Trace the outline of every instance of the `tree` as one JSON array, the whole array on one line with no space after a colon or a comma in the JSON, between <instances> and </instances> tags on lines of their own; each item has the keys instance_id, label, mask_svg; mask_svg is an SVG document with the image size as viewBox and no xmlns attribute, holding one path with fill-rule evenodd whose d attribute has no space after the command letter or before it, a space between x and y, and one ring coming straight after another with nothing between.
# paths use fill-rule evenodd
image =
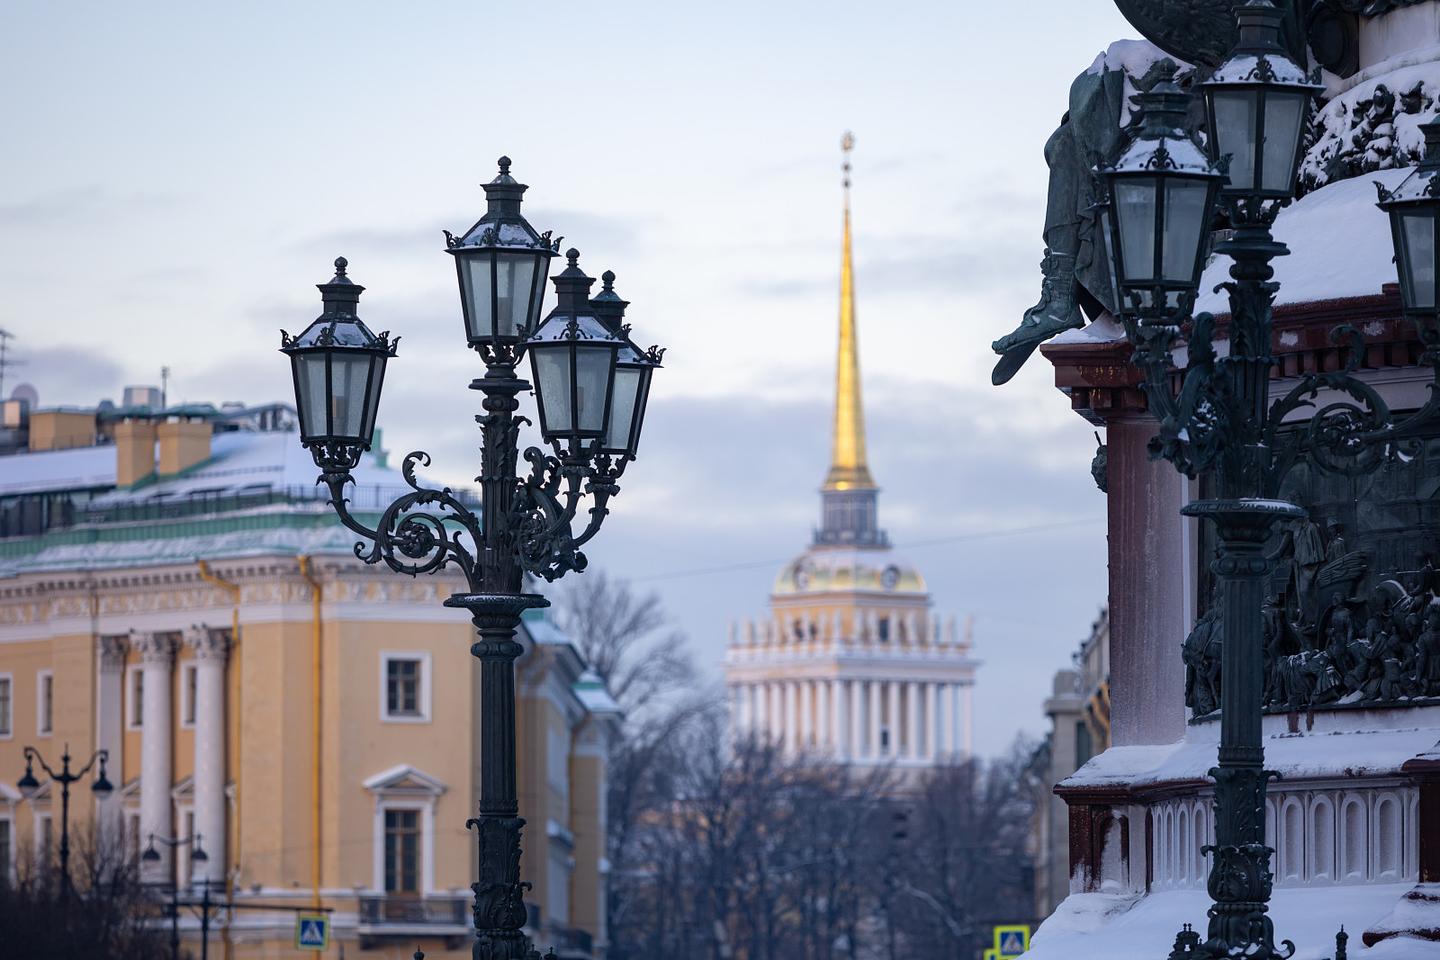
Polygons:
<instances>
[{"instance_id":1,"label":"tree","mask_svg":"<svg viewBox=\"0 0 1440 960\"><path fill-rule=\"evenodd\" d=\"M53 857L28 858L21 863L13 884L0 875L0 954L8 960L85 960L102 957L112 960L151 960L168 955L167 939L156 919L160 915L140 882L137 860L124 852L121 843L99 843L92 832L77 840L71 859L73 888L69 897L62 899L59 869Z\"/></svg>"}]
</instances>

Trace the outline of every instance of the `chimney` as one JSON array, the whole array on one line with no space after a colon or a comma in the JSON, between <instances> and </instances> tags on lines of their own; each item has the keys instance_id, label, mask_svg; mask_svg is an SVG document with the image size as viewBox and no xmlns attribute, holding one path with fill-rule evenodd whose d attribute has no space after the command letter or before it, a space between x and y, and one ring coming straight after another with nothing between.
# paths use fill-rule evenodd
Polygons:
<instances>
[{"instance_id":1,"label":"chimney","mask_svg":"<svg viewBox=\"0 0 1440 960\"><path fill-rule=\"evenodd\" d=\"M121 489L132 487L154 476L156 467L156 424L147 418L127 418L115 424L114 434L117 462L116 472L117 484Z\"/></svg>"},{"instance_id":2,"label":"chimney","mask_svg":"<svg viewBox=\"0 0 1440 960\"><path fill-rule=\"evenodd\" d=\"M181 415L171 417L158 425L157 438L159 443L158 472L161 477L168 477L182 472L209 459L211 455L212 427L208 420L201 418L192 418Z\"/></svg>"}]
</instances>

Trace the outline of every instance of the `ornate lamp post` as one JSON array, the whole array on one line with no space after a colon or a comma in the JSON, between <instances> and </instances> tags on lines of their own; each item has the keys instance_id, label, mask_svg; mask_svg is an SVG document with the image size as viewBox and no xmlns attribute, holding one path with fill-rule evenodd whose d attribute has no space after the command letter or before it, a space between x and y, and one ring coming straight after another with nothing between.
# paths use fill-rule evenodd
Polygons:
<instances>
[{"instance_id":1,"label":"ornate lamp post","mask_svg":"<svg viewBox=\"0 0 1440 960\"><path fill-rule=\"evenodd\" d=\"M1225 636L1221 668L1221 735L1215 779L1215 837L1208 887L1213 900L1205 939L1187 925L1177 939L1173 957L1283 959L1295 951L1288 940L1277 950L1268 907L1273 879L1265 836L1265 792L1270 773L1262 767L1263 603L1272 566L1264 550L1276 523L1305 517L1303 508L1277 499L1282 478L1299 462L1354 475L1373 469L1408 446L1440 408L1434 392L1425 406L1399 423L1373 388L1353 375L1365 353L1358 332L1343 326L1332 335L1350 346L1347 370L1305 375L1285 396L1270 401L1273 258L1289 252L1270 232L1274 219L1293 194L1306 106L1315 89L1279 42L1283 14L1268 0L1247 0L1235 8L1240 30L1236 50L1204 86L1211 157L1202 156L1184 127L1185 96L1167 81L1138 98L1145 115L1140 132L1115 164L1099 170L1109 185L1110 244L1126 331L1145 376L1144 391L1160 426L1150 450L1190 477L1208 473L1215 481L1216 497L1187 505L1182 512L1215 523L1220 553L1214 564ZM1424 358L1440 385L1435 299L1435 225L1440 207L1432 192L1440 157L1434 150L1424 166L1381 204L1391 212L1407 313L1417 320L1428 348ZM1194 317L1186 339L1189 363L1173 391L1172 351L1192 308L1204 258L1204 228L1214 216L1214 184L1226 170L1229 177L1218 192L1234 233L1214 251L1231 257L1229 354L1219 359L1212 345L1215 319L1205 312ZM1307 421L1299 416L1324 391L1327 400Z\"/></svg>"},{"instance_id":2,"label":"ornate lamp post","mask_svg":"<svg viewBox=\"0 0 1440 960\"><path fill-rule=\"evenodd\" d=\"M109 752L103 749L96 751L79 771L71 772L71 758L67 744L62 755L61 771L57 773L48 765L38 750L31 746L25 746L26 771L16 785L26 800L33 800L42 786L34 774L34 763L38 764L51 781L60 784L62 802L59 856L62 901L68 900L71 892L71 884L68 866L69 856L68 816L71 784L83 779L98 760L99 768L91 788L97 799L104 800L113 792L113 786L105 775Z\"/></svg>"},{"instance_id":3,"label":"ornate lamp post","mask_svg":"<svg viewBox=\"0 0 1440 960\"><path fill-rule=\"evenodd\" d=\"M567 267L553 278L557 304L542 321L544 274L561 241L535 232L519 210L526 186L509 176L510 159L501 157L499 175L485 186L488 212L459 238L447 231L447 251L455 258L467 344L480 354L487 371L469 386L483 394L481 483L483 508L477 517L447 490L422 488L414 469L431 461L423 451L407 455L402 470L412 490L389 505L373 530L349 512L344 492L361 455L371 444L385 364L395 353L395 339L370 331L355 313L361 288L348 278L343 257L331 282L319 285L325 310L296 338L282 332L282 351L291 356L303 445L311 451L341 522L363 539L355 547L359 558L413 576L455 565L467 579L468 591L449 597L444 605L468 610L480 637L470 650L480 662L481 754L478 815L466 823L478 832L478 880L473 886L476 960L539 960L522 929L526 916L520 872L522 826L517 804L514 662L522 651L514 636L523 610L549 605L544 597L523 592L525 573L553 580L587 565L581 547L597 534L624 469L635 456L651 379L664 351L637 347L622 322L626 304L614 293L609 272L603 294L590 301L591 279L580 270L577 250L566 251ZM526 352L531 358L542 436L554 452L526 448L527 475L518 476L519 394L532 388L515 373ZM577 536L573 526L585 496L591 498L584 527Z\"/></svg>"}]
</instances>

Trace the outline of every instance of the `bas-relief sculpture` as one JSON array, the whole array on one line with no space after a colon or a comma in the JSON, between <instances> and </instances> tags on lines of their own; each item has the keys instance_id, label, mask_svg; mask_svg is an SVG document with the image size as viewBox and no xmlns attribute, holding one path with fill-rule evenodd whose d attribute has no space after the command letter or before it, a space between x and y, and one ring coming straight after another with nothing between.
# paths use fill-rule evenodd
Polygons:
<instances>
[{"instance_id":1,"label":"bas-relief sculpture","mask_svg":"<svg viewBox=\"0 0 1440 960\"><path fill-rule=\"evenodd\" d=\"M1435 564L1440 551L1440 511L1434 498L1440 491L1440 439L1431 438L1412 461L1389 464L1372 478L1353 478L1301 471L1287 485L1286 498L1307 508L1311 519L1295 522L1275 539L1270 555L1275 566L1265 607L1266 709L1271 713L1353 706L1402 707L1440 703L1440 581ZM1208 604L1180 650L1186 669L1186 701L1194 716L1202 717L1219 708L1221 699L1219 669L1222 632L1216 604ZM1210 577L1202 577L1202 596L1209 596ZM1201 551L1210 553L1209 537L1202 533Z\"/></svg>"}]
</instances>

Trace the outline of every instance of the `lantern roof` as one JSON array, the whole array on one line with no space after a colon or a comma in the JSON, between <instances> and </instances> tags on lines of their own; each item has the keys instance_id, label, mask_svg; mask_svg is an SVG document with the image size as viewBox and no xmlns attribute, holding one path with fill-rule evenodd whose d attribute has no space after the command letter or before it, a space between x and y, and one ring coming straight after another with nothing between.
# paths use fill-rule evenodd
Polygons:
<instances>
[{"instance_id":1,"label":"lantern roof","mask_svg":"<svg viewBox=\"0 0 1440 960\"><path fill-rule=\"evenodd\" d=\"M1381 181L1375 181L1381 207L1386 207L1395 204L1440 200L1440 119L1434 119L1418 126L1425 138L1424 156L1420 164L1394 189L1390 190Z\"/></svg>"},{"instance_id":2,"label":"lantern roof","mask_svg":"<svg viewBox=\"0 0 1440 960\"><path fill-rule=\"evenodd\" d=\"M612 270L606 270L601 274L602 291L589 300L590 309L610 331L625 341L618 355L618 363L633 364L639 363L660 366L664 350L653 346L649 351L643 349L629 337L629 326L623 323L625 310L630 304L616 293L613 286L616 276Z\"/></svg>"},{"instance_id":3,"label":"lantern roof","mask_svg":"<svg viewBox=\"0 0 1440 960\"><path fill-rule=\"evenodd\" d=\"M445 230L447 245L450 250L467 247L476 248L516 247L558 252L562 238L551 238L551 230L538 234L523 216L520 209L523 195L528 187L510 175L511 158L503 156L498 159L499 173L492 181L481 185L487 196L487 212L459 238Z\"/></svg>"},{"instance_id":4,"label":"lantern roof","mask_svg":"<svg viewBox=\"0 0 1440 960\"><path fill-rule=\"evenodd\" d=\"M1307 86L1317 91L1322 87L1313 83L1302 67L1292 58L1283 41L1282 33L1285 13L1268 0L1247 0L1233 8L1240 33L1234 51L1216 70L1204 86L1245 84Z\"/></svg>"},{"instance_id":5,"label":"lantern roof","mask_svg":"<svg viewBox=\"0 0 1440 960\"><path fill-rule=\"evenodd\" d=\"M391 338L387 330L376 336L355 314L356 305L364 287L352 281L347 275L348 261L343 257L337 257L334 263L336 274L329 282L316 285L322 294L324 310L300 335L292 336L282 329L282 350L286 352L308 348L340 347L383 352L391 356L395 355L399 337Z\"/></svg>"},{"instance_id":6,"label":"lantern roof","mask_svg":"<svg viewBox=\"0 0 1440 960\"><path fill-rule=\"evenodd\" d=\"M1148 92L1139 94L1132 99L1141 115L1141 129L1112 165L1101 167L1102 173L1167 173L1200 176L1220 176L1188 127L1187 119L1190 97L1169 78L1157 82Z\"/></svg>"},{"instance_id":7,"label":"lantern roof","mask_svg":"<svg viewBox=\"0 0 1440 960\"><path fill-rule=\"evenodd\" d=\"M595 281L578 267L579 251L571 247L566 253L568 263L566 269L552 278L557 294L556 305L528 341L532 344L571 340L628 341L621 329L614 329L604 320L614 311L602 305L599 311L588 298L588 291Z\"/></svg>"}]
</instances>

